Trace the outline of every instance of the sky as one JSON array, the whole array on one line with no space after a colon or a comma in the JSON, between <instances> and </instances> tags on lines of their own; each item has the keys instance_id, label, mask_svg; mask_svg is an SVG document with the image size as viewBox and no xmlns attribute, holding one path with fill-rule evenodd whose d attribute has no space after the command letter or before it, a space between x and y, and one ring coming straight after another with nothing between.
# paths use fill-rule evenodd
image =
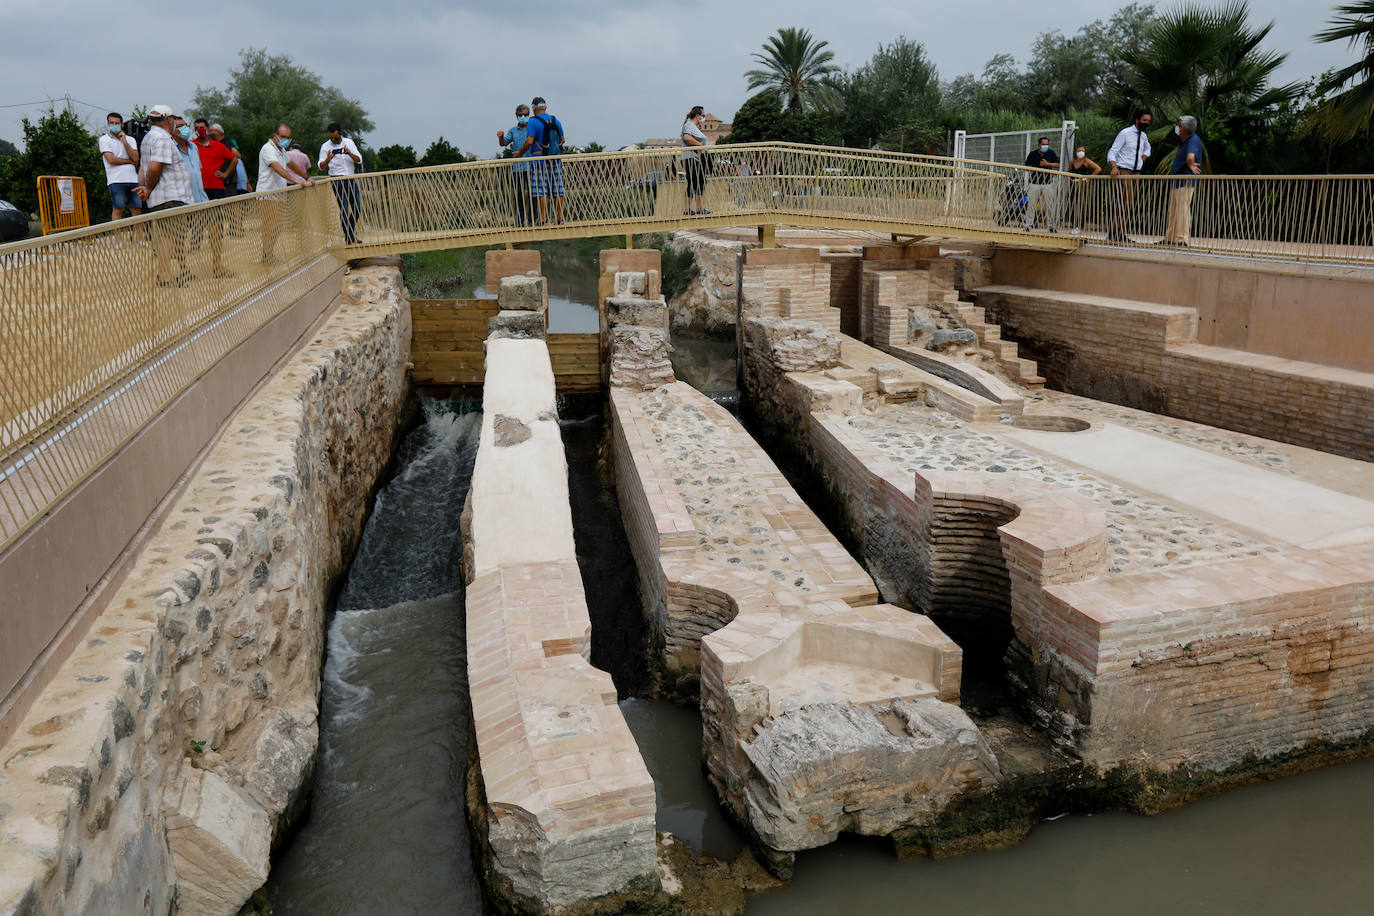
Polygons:
<instances>
[{"instance_id":1,"label":"sky","mask_svg":"<svg viewBox=\"0 0 1374 916\"><path fill-rule=\"evenodd\" d=\"M542 94L564 124L569 143L596 141L612 149L650 137L675 136L688 109L698 103L726 121L748 97L743 71L754 65L750 56L780 26L802 26L829 43L840 66L862 65L879 45L902 35L923 43L944 81L966 72L980 73L988 58L1005 50L1024 65L1036 35L1053 28L1069 33L1123 5L1084 0L1039 4L1015 0L873 0L854 6L832 0L793 0L787 6L726 0L473 0L457 5L441 0L331 0L322 4L238 0L228 5L139 0L124 5L103 0L0 0L0 137L22 146L21 116L35 119L47 108L24 103L72 96L74 110L97 129L107 111L165 103L182 113L197 86L223 88L242 48L257 46L292 58L361 103L377 127L364 138L373 148L397 142L422 150L439 135L484 158L498 153L495 132L512 125L514 104ZM1278 78L1295 81L1350 62L1355 53L1342 44L1316 45L1309 36L1324 27L1334 5L1320 0L1250 0L1252 24L1276 21L1266 47L1290 54Z\"/></svg>"}]
</instances>

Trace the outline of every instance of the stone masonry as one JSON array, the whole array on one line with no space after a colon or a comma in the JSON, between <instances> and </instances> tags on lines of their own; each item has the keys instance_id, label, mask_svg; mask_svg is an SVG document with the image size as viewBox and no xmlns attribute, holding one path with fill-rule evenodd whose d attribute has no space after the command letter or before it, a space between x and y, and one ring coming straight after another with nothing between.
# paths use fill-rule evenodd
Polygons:
<instances>
[{"instance_id":1,"label":"stone masonry","mask_svg":"<svg viewBox=\"0 0 1374 916\"><path fill-rule=\"evenodd\" d=\"M141 550L122 586L0 752L0 913L234 913L267 878L270 843L298 806L314 758L327 595L360 536L368 495L388 459L405 389L411 324L398 260L372 259L343 279L344 301L306 344L234 417Z\"/></svg>"}]
</instances>

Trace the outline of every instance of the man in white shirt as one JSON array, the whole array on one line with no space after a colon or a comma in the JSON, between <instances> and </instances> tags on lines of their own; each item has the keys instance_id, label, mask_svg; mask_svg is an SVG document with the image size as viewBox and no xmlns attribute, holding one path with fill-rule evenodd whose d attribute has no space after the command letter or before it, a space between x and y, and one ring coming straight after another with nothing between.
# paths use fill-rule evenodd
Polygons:
<instances>
[{"instance_id":1,"label":"man in white shirt","mask_svg":"<svg viewBox=\"0 0 1374 916\"><path fill-rule=\"evenodd\" d=\"M290 168L287 153L290 147L291 128L283 122L278 122L272 135L259 151L259 172L257 184L257 191L276 191L285 189L291 184L314 187L314 180L303 178ZM271 263L275 261L275 242L277 233L279 198L263 197L260 201L260 217L262 241L262 263Z\"/></svg>"},{"instance_id":2,"label":"man in white shirt","mask_svg":"<svg viewBox=\"0 0 1374 916\"><path fill-rule=\"evenodd\" d=\"M1142 172L1151 152L1148 131L1152 123L1152 113L1147 109L1139 109L1134 114L1132 124L1119 132L1109 150L1107 158L1114 183L1115 195L1115 218L1107 237L1108 242L1130 242L1125 231L1137 190L1134 176Z\"/></svg>"},{"instance_id":3,"label":"man in white shirt","mask_svg":"<svg viewBox=\"0 0 1374 916\"><path fill-rule=\"evenodd\" d=\"M138 216L141 210L141 202L133 191L138 185L138 172L139 154L136 142L124 133L122 115L112 112L107 115L107 134L100 136L97 144L104 163L112 205L112 220L123 219L125 209L130 210L131 215Z\"/></svg>"},{"instance_id":4,"label":"man in white shirt","mask_svg":"<svg viewBox=\"0 0 1374 916\"><path fill-rule=\"evenodd\" d=\"M355 244L358 240L355 229L360 210L360 192L356 181L352 179L361 163L361 155L356 145L351 139L343 137L340 123L334 122L327 126L328 139L321 147L317 165L335 179L331 183L339 210L341 226L346 244Z\"/></svg>"}]
</instances>

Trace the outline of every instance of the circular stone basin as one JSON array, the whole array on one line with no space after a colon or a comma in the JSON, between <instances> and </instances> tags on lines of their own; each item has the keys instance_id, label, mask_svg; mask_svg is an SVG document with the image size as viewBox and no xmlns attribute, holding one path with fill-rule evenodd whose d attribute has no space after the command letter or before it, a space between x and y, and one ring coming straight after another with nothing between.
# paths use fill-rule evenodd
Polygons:
<instances>
[{"instance_id":1,"label":"circular stone basin","mask_svg":"<svg viewBox=\"0 0 1374 916\"><path fill-rule=\"evenodd\" d=\"M1052 432L1079 432L1088 430L1092 427L1089 422L1075 417L1057 416L1045 416L1029 415L1016 417L1010 421L1010 425L1017 428L1037 431Z\"/></svg>"}]
</instances>

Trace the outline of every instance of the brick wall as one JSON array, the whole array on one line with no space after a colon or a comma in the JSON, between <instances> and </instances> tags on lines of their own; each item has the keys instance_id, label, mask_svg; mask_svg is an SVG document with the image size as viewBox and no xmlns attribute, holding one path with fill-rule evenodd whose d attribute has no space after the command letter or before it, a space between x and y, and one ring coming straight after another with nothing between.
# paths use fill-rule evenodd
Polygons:
<instances>
[{"instance_id":1,"label":"brick wall","mask_svg":"<svg viewBox=\"0 0 1374 916\"><path fill-rule=\"evenodd\" d=\"M743 317L770 317L815 320L831 331L840 331L840 311L831 307L830 278L830 264L821 262L819 248L794 249L751 249L746 251L741 276L741 313Z\"/></svg>"}]
</instances>

